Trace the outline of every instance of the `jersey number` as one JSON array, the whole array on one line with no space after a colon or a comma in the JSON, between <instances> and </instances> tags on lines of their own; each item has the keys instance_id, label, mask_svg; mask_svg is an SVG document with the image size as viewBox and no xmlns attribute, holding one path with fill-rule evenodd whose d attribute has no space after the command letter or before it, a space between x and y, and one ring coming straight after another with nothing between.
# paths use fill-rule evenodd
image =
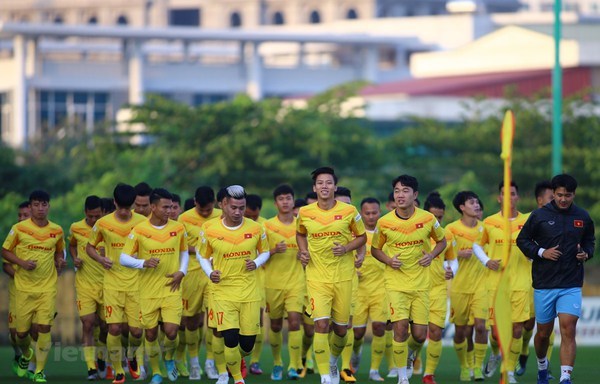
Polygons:
<instances>
[{"instance_id":1,"label":"jersey number","mask_svg":"<svg viewBox=\"0 0 600 384\"><path fill-rule=\"evenodd\" d=\"M222 325L223 324L223 320L224 312L217 312L217 323L218 325Z\"/></svg>"},{"instance_id":2,"label":"jersey number","mask_svg":"<svg viewBox=\"0 0 600 384\"><path fill-rule=\"evenodd\" d=\"M315 307L314 298L310 298L311 310L314 311L315 309Z\"/></svg>"},{"instance_id":3,"label":"jersey number","mask_svg":"<svg viewBox=\"0 0 600 384\"><path fill-rule=\"evenodd\" d=\"M390 303L389 308L390 306L390 315L394 315L395 312L393 307Z\"/></svg>"},{"instance_id":4,"label":"jersey number","mask_svg":"<svg viewBox=\"0 0 600 384\"><path fill-rule=\"evenodd\" d=\"M182 303L185 310L189 310L189 300L185 299L182 299Z\"/></svg>"},{"instance_id":5,"label":"jersey number","mask_svg":"<svg viewBox=\"0 0 600 384\"><path fill-rule=\"evenodd\" d=\"M112 306L105 306L105 316L106 318L110 318L113 312L113 310Z\"/></svg>"}]
</instances>

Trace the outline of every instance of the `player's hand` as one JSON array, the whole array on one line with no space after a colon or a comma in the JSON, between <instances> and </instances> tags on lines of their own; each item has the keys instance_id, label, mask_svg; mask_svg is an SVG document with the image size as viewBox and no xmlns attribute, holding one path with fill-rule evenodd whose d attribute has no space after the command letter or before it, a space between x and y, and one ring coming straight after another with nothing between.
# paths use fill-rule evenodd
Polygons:
<instances>
[{"instance_id":1,"label":"player's hand","mask_svg":"<svg viewBox=\"0 0 600 384\"><path fill-rule=\"evenodd\" d=\"M221 276L221 271L217 270L214 270L210 275L210 279L212 282L216 284L220 282Z\"/></svg>"},{"instance_id":2,"label":"player's hand","mask_svg":"<svg viewBox=\"0 0 600 384\"><path fill-rule=\"evenodd\" d=\"M334 247L332 247L333 254L336 256L342 256L346 254L347 252L346 247L340 243L338 242L334 242Z\"/></svg>"},{"instance_id":3,"label":"player's hand","mask_svg":"<svg viewBox=\"0 0 600 384\"><path fill-rule=\"evenodd\" d=\"M284 243L286 242L282 240L282 241L276 244L275 251L277 253L282 253L286 252L287 248L287 245Z\"/></svg>"},{"instance_id":4,"label":"player's hand","mask_svg":"<svg viewBox=\"0 0 600 384\"><path fill-rule=\"evenodd\" d=\"M168 284L167 282L166 286L171 286L171 292L174 292L180 289L181 282L184 277L185 276L183 272L179 271L178 271L172 274L167 274L166 277L172 279Z\"/></svg>"},{"instance_id":5,"label":"player's hand","mask_svg":"<svg viewBox=\"0 0 600 384\"><path fill-rule=\"evenodd\" d=\"M454 276L454 274L451 268L449 266L445 268L445 272L444 277L446 280L451 280Z\"/></svg>"},{"instance_id":6,"label":"player's hand","mask_svg":"<svg viewBox=\"0 0 600 384\"><path fill-rule=\"evenodd\" d=\"M151 258L144 261L143 266L145 268L155 268L159 265L160 261L160 259L156 258Z\"/></svg>"},{"instance_id":7,"label":"player's hand","mask_svg":"<svg viewBox=\"0 0 600 384\"><path fill-rule=\"evenodd\" d=\"M298 260L299 260L304 267L306 267L310 260L310 255L308 251L299 251L297 255Z\"/></svg>"},{"instance_id":8,"label":"player's hand","mask_svg":"<svg viewBox=\"0 0 600 384\"><path fill-rule=\"evenodd\" d=\"M424 267L428 267L431 263L433 259L433 257L431 254L424 251L422 251L423 256L418 262L420 266Z\"/></svg>"},{"instance_id":9,"label":"player's hand","mask_svg":"<svg viewBox=\"0 0 600 384\"><path fill-rule=\"evenodd\" d=\"M26 270L34 270L37 266L37 261L35 260L23 260L23 263L19 266L22 266L20 267Z\"/></svg>"},{"instance_id":10,"label":"player's hand","mask_svg":"<svg viewBox=\"0 0 600 384\"><path fill-rule=\"evenodd\" d=\"M354 263L356 269L361 267L363 263L365 258L365 254L361 252L357 252Z\"/></svg>"},{"instance_id":11,"label":"player's hand","mask_svg":"<svg viewBox=\"0 0 600 384\"><path fill-rule=\"evenodd\" d=\"M388 264L391 268L396 270L400 268L403 264L398 258L399 258L400 254L397 254L393 257L392 257L388 263Z\"/></svg>"},{"instance_id":12,"label":"player's hand","mask_svg":"<svg viewBox=\"0 0 600 384\"><path fill-rule=\"evenodd\" d=\"M359 280L362 276L362 272L360 270L356 270L357 275L359 278Z\"/></svg>"},{"instance_id":13,"label":"player's hand","mask_svg":"<svg viewBox=\"0 0 600 384\"><path fill-rule=\"evenodd\" d=\"M82 267L83 263L83 260L77 257L75 257L73 258L74 266L78 269Z\"/></svg>"},{"instance_id":14,"label":"player's hand","mask_svg":"<svg viewBox=\"0 0 600 384\"><path fill-rule=\"evenodd\" d=\"M60 274L66 265L66 261L61 257L61 258L55 261L55 266L58 274Z\"/></svg>"},{"instance_id":15,"label":"player's hand","mask_svg":"<svg viewBox=\"0 0 600 384\"><path fill-rule=\"evenodd\" d=\"M113 263L111 259L107 257L102 257L100 261L103 267L108 270L112 268Z\"/></svg>"},{"instance_id":16,"label":"player's hand","mask_svg":"<svg viewBox=\"0 0 600 384\"><path fill-rule=\"evenodd\" d=\"M562 252L558 250L559 245L554 246L556 247L549 248L545 250L542 254L542 257L549 260L556 261L559 259L562 254Z\"/></svg>"},{"instance_id":17,"label":"player's hand","mask_svg":"<svg viewBox=\"0 0 600 384\"><path fill-rule=\"evenodd\" d=\"M458 251L457 255L461 258L468 259L472 256L473 252L474 251L470 248L468 249L466 249Z\"/></svg>"},{"instance_id":18,"label":"player's hand","mask_svg":"<svg viewBox=\"0 0 600 384\"><path fill-rule=\"evenodd\" d=\"M586 261L589 257L587 253L583 251L579 243L577 246L577 251L576 258L581 262Z\"/></svg>"},{"instance_id":19,"label":"player's hand","mask_svg":"<svg viewBox=\"0 0 600 384\"><path fill-rule=\"evenodd\" d=\"M245 261L246 266L246 270L249 271L253 271L257 269L257 265L256 264L253 260L247 259Z\"/></svg>"},{"instance_id":20,"label":"player's hand","mask_svg":"<svg viewBox=\"0 0 600 384\"><path fill-rule=\"evenodd\" d=\"M500 268L500 260L490 260L486 263L486 267L493 271L498 271Z\"/></svg>"}]
</instances>

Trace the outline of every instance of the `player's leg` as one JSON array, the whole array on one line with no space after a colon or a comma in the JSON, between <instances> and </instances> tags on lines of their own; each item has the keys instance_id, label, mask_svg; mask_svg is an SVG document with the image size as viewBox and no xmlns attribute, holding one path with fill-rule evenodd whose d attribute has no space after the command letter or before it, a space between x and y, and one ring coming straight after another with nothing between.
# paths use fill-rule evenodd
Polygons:
<instances>
[{"instance_id":1,"label":"player's leg","mask_svg":"<svg viewBox=\"0 0 600 384\"><path fill-rule=\"evenodd\" d=\"M136 290L135 292L126 292L126 302L124 310L129 330L128 336L127 353L126 357L130 375L135 379L139 378L141 371L140 367L143 363L144 355L144 349L142 348L143 336L142 322L140 320L140 313L142 313L142 321L143 319L143 313L140 301L139 294ZM150 307L153 309L158 310L156 307Z\"/></svg>"},{"instance_id":2,"label":"player's leg","mask_svg":"<svg viewBox=\"0 0 600 384\"><path fill-rule=\"evenodd\" d=\"M474 332L474 357L473 374L475 381L483 381L484 379L483 369L482 369L487 351L488 339L488 329L487 320L489 316L489 300L486 294L488 291L481 289L476 291L473 298L472 308L474 320L474 324L473 328Z\"/></svg>"},{"instance_id":3,"label":"player's leg","mask_svg":"<svg viewBox=\"0 0 600 384\"><path fill-rule=\"evenodd\" d=\"M445 326L445 322L447 313L447 291L445 286L433 288L430 294L430 307L429 316L428 335L429 339L426 351L427 356L423 379L423 383L428 384L435 384L435 373L441 357L442 351L442 333Z\"/></svg>"},{"instance_id":4,"label":"player's leg","mask_svg":"<svg viewBox=\"0 0 600 384\"><path fill-rule=\"evenodd\" d=\"M450 321L455 324L454 344L454 348L458 358L460 369L460 381L470 381L471 379L467 355L468 348L467 337L469 333L468 325L469 321L470 307L473 295L455 292L451 292L451 317Z\"/></svg>"},{"instance_id":5,"label":"player's leg","mask_svg":"<svg viewBox=\"0 0 600 384\"><path fill-rule=\"evenodd\" d=\"M558 315L561 334L560 357L561 369L560 383L570 384L571 376L575 362L576 350L576 327L578 319L581 317L581 309L582 297L581 288L570 288L568 289L561 289L559 295L556 305Z\"/></svg>"},{"instance_id":6,"label":"player's leg","mask_svg":"<svg viewBox=\"0 0 600 384\"><path fill-rule=\"evenodd\" d=\"M56 310L55 304L56 298L56 291L49 292L43 292L38 295L36 307L37 307L36 317L32 320L37 323L38 337L35 353L36 357L36 364L35 373L33 377L33 382L45 382L45 377L44 370L51 347L51 327L54 321Z\"/></svg>"},{"instance_id":7,"label":"player's leg","mask_svg":"<svg viewBox=\"0 0 600 384\"><path fill-rule=\"evenodd\" d=\"M163 328L165 336L164 347L163 353L168 376L171 381L175 381L178 376L178 371L175 364L175 354L179 341L178 334L182 316L183 309L182 300L180 295L173 295L161 299L160 310L163 323Z\"/></svg>"},{"instance_id":8,"label":"player's leg","mask_svg":"<svg viewBox=\"0 0 600 384\"><path fill-rule=\"evenodd\" d=\"M105 312L105 318L108 326L107 343L106 341L109 360L112 365L114 372L114 382L119 383L124 382L124 371L122 367L123 348L122 346L121 337L123 330L125 320L126 322L124 308L126 297L125 292L106 289L104 290Z\"/></svg>"},{"instance_id":9,"label":"player's leg","mask_svg":"<svg viewBox=\"0 0 600 384\"><path fill-rule=\"evenodd\" d=\"M307 311L311 313L311 316L314 322L314 348L316 364L320 374L322 382L331 383L330 361L331 349L329 341L329 326L332 309L334 290L333 284L311 281L307 281L307 292L309 300ZM345 344L339 345L338 357L342 349Z\"/></svg>"},{"instance_id":10,"label":"player's leg","mask_svg":"<svg viewBox=\"0 0 600 384\"><path fill-rule=\"evenodd\" d=\"M25 377L28 371L29 363L35 354L35 350L31 347L32 343L32 339L30 331L32 327L33 318L36 308L34 302L35 298L32 293L23 291L15 290L15 315L16 343L20 349L21 353L18 364L17 371L17 375L20 377Z\"/></svg>"}]
</instances>

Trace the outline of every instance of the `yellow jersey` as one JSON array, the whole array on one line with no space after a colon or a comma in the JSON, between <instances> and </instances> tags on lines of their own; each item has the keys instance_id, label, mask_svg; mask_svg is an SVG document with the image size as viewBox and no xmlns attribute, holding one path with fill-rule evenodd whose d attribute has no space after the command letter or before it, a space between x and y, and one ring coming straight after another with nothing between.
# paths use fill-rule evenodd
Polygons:
<instances>
[{"instance_id":1,"label":"yellow jersey","mask_svg":"<svg viewBox=\"0 0 600 384\"><path fill-rule=\"evenodd\" d=\"M138 291L139 285L138 284L139 271L125 267L120 264L120 256L128 236L132 229L138 224L149 219L134 212L128 222L122 222L117 219L115 213L99 218L92 230L89 242L92 246L97 247L102 241L105 246L105 257L107 257L113 262L112 267L104 272L104 288L119 291Z\"/></svg>"},{"instance_id":2,"label":"yellow jersey","mask_svg":"<svg viewBox=\"0 0 600 384\"><path fill-rule=\"evenodd\" d=\"M138 259L145 260L156 258L161 260L156 268L146 268L139 270L140 298L161 298L171 296L181 296L181 290L173 292L168 284L172 278L167 276L180 270L180 253L188 250L187 236L184 225L176 221L169 220L165 226L158 228L152 225L148 219L136 225L128 236L122 252L130 256L136 254Z\"/></svg>"},{"instance_id":3,"label":"yellow jersey","mask_svg":"<svg viewBox=\"0 0 600 384\"><path fill-rule=\"evenodd\" d=\"M452 291L462 293L473 293L479 290L485 289L484 280L486 268L482 265L474 253L469 259L459 258L459 266L457 274L452 281ZM469 227L463 224L460 219L447 225L446 230L453 233L456 243L456 253L462 250L472 249L474 243L480 237L484 230L483 223L479 220L474 227Z\"/></svg>"},{"instance_id":4,"label":"yellow jersey","mask_svg":"<svg viewBox=\"0 0 600 384\"><path fill-rule=\"evenodd\" d=\"M486 254L491 260L501 260L501 269L494 271L486 268L486 282L488 290L495 290L499 282L502 269L507 268L506 260L503 258L504 240L504 219L500 212L488 217L484 220L484 230L477 242L482 247L487 245ZM532 287L531 267L531 263L516 245L516 239L521 229L527 220L528 216L519 212L516 217L510 220L511 241L510 250L510 259L508 267L509 279L511 289L515 291L527 291Z\"/></svg>"},{"instance_id":5,"label":"yellow jersey","mask_svg":"<svg viewBox=\"0 0 600 384\"><path fill-rule=\"evenodd\" d=\"M359 283L359 288L361 291L374 292L384 285L384 278L385 264L381 262L372 256L371 248L374 235L374 231L367 230L366 231L367 240L365 245L366 249L365 257L362 266L358 269Z\"/></svg>"},{"instance_id":6,"label":"yellow jersey","mask_svg":"<svg viewBox=\"0 0 600 384\"><path fill-rule=\"evenodd\" d=\"M427 211L415 207L413 215L407 219L401 219L394 210L380 218L376 227L372 247L381 250L386 245L386 255L391 258L399 255L398 259L402 262L402 266L396 270L386 265L384 275L387 290L396 291L429 291L430 285L429 268L420 266L418 262L423 256L423 252L430 252L432 248L430 240L440 241L444 239L444 230L438 222L434 215Z\"/></svg>"},{"instance_id":7,"label":"yellow jersey","mask_svg":"<svg viewBox=\"0 0 600 384\"><path fill-rule=\"evenodd\" d=\"M69 245L77 248L77 257L82 260L83 264L76 272L76 286L80 288L95 288L102 285L104 280L104 269L102 265L91 258L86 251L86 247L89 241L92 229L86 222L84 217L84 219L74 223L70 226Z\"/></svg>"},{"instance_id":8,"label":"yellow jersey","mask_svg":"<svg viewBox=\"0 0 600 384\"><path fill-rule=\"evenodd\" d=\"M226 227L220 219L210 220L202 226L199 237L199 242L196 248L200 253L202 257L208 259L212 257L213 261L213 269L221 272L221 278L219 283L211 285L213 292L214 300L221 300L237 302L252 302L261 300L258 282L258 270L246 271L246 259L254 260L258 254L269 251L269 246L266 234L263 227L252 220L244 218L240 226L233 228Z\"/></svg>"},{"instance_id":9,"label":"yellow jersey","mask_svg":"<svg viewBox=\"0 0 600 384\"><path fill-rule=\"evenodd\" d=\"M216 218L221 217L222 213L222 209L214 208L211 214L206 218L200 215L194 207L184 212L179 216L178 221L184 225L187 233L187 239L189 247L195 247L198 242L198 238L200 230L203 224L209 220ZM190 255L188 270L189 271L200 269L199 263L194 255Z\"/></svg>"},{"instance_id":10,"label":"yellow jersey","mask_svg":"<svg viewBox=\"0 0 600 384\"><path fill-rule=\"evenodd\" d=\"M55 254L64 252L65 246L63 230L59 225L49 221L47 225L40 227L29 218L12 226L11 230L8 235L3 244L3 248L13 252L19 259L28 261L32 260L37 262L35 270L26 270L16 266L14 280L17 291L33 292L46 292L56 290L57 280L57 273L55 265Z\"/></svg>"},{"instance_id":11,"label":"yellow jersey","mask_svg":"<svg viewBox=\"0 0 600 384\"><path fill-rule=\"evenodd\" d=\"M283 224L276 216L264 222L264 228L265 228L270 249L274 249L278 243L284 241L287 247L286 252L273 254L264 266L265 272L265 288L280 289L302 287L305 283L304 270L300 262L297 258L298 247L296 239L296 217L291 224Z\"/></svg>"},{"instance_id":12,"label":"yellow jersey","mask_svg":"<svg viewBox=\"0 0 600 384\"><path fill-rule=\"evenodd\" d=\"M445 274L444 261L450 261L457 258L456 251L456 242L453 233L450 231L445 231L445 236L447 244L443 252L438 255L438 257L434 258L430 266L430 284L432 289L435 287L447 287L447 281L445 278ZM434 247L436 243L432 238L431 241L432 247Z\"/></svg>"},{"instance_id":13,"label":"yellow jersey","mask_svg":"<svg viewBox=\"0 0 600 384\"><path fill-rule=\"evenodd\" d=\"M355 236L362 236L365 232L364 224L360 215L354 206L338 201L330 210L322 210L316 202L300 208L297 221L297 232L307 237L310 260L306 268L306 280L332 283L351 280L356 273L354 265L354 252L349 252L343 256L334 256L332 249L336 242L344 245L352 241Z\"/></svg>"}]
</instances>

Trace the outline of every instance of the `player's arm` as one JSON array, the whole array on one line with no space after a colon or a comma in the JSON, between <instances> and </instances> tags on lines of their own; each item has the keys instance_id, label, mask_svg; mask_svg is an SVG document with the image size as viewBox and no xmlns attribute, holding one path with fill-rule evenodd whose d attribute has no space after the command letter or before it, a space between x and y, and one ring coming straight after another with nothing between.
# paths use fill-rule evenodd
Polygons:
<instances>
[{"instance_id":1,"label":"player's arm","mask_svg":"<svg viewBox=\"0 0 600 384\"><path fill-rule=\"evenodd\" d=\"M420 266L426 267L430 265L433 259L443 252L447 245L447 241L443 235L440 240L436 241L436 244L433 249L429 252L422 251L423 256L418 262Z\"/></svg>"},{"instance_id":2,"label":"player's arm","mask_svg":"<svg viewBox=\"0 0 600 384\"><path fill-rule=\"evenodd\" d=\"M174 273L167 275L172 280L166 285L171 287L172 292L176 291L180 288L181 282L187 273L188 266L189 262L189 254L187 242L187 235L184 230L184 234L181 238L180 249L180 255L179 264L180 266L178 271Z\"/></svg>"},{"instance_id":3,"label":"player's arm","mask_svg":"<svg viewBox=\"0 0 600 384\"><path fill-rule=\"evenodd\" d=\"M75 268L81 268L82 264L82 260L78 257L78 246L77 240L72 231L71 229L71 232L68 249L69 249L69 253L72 257Z\"/></svg>"},{"instance_id":4,"label":"player's arm","mask_svg":"<svg viewBox=\"0 0 600 384\"><path fill-rule=\"evenodd\" d=\"M89 242L86 246L86 251L89 256L94 260L102 265L107 270L112 268L113 263L111 259L105 256L100 255L98 251L95 246L90 243Z\"/></svg>"},{"instance_id":5,"label":"player's arm","mask_svg":"<svg viewBox=\"0 0 600 384\"><path fill-rule=\"evenodd\" d=\"M26 270L31 270L35 269L37 265L36 261L32 260L24 260L20 258L14 253L12 251L2 247L2 257L9 262L13 264L17 265Z\"/></svg>"},{"instance_id":6,"label":"player's arm","mask_svg":"<svg viewBox=\"0 0 600 384\"><path fill-rule=\"evenodd\" d=\"M494 260L490 259L488 255L485 252L482 246L475 241L472 248L475 255L481 263L483 265L491 270L496 271L500 268L500 260Z\"/></svg>"},{"instance_id":7,"label":"player's arm","mask_svg":"<svg viewBox=\"0 0 600 384\"><path fill-rule=\"evenodd\" d=\"M221 276L221 271L213 269L213 266L210 257L212 253L212 248L208 240L205 235L205 231L201 230L198 238L198 242L196 248L196 257L201 267L205 273L209 278L211 282L216 284L220 282Z\"/></svg>"},{"instance_id":8,"label":"player's arm","mask_svg":"<svg viewBox=\"0 0 600 384\"><path fill-rule=\"evenodd\" d=\"M297 257L300 261L304 267L309 263L310 259L310 255L308 249L308 242L306 233L302 233L297 231L296 234L296 239L298 246L298 252Z\"/></svg>"},{"instance_id":9,"label":"player's arm","mask_svg":"<svg viewBox=\"0 0 600 384\"><path fill-rule=\"evenodd\" d=\"M256 250L259 255L253 260L246 259L246 271L252 271L260 267L266 263L270 259L270 254L269 245L264 227L263 227L260 235Z\"/></svg>"},{"instance_id":10,"label":"player's arm","mask_svg":"<svg viewBox=\"0 0 600 384\"><path fill-rule=\"evenodd\" d=\"M517 236L516 243L518 247L523 253L527 257L531 259L535 259L539 257L543 257L543 253L545 249L540 247L534 240L533 238L535 231L535 221L537 218L536 211L534 211L529 217Z\"/></svg>"},{"instance_id":11,"label":"player's arm","mask_svg":"<svg viewBox=\"0 0 600 384\"><path fill-rule=\"evenodd\" d=\"M14 270L13 264L7 262L3 262L3 269L4 273L8 275L10 278L14 278L15 272L15 268Z\"/></svg>"},{"instance_id":12,"label":"player's arm","mask_svg":"<svg viewBox=\"0 0 600 384\"><path fill-rule=\"evenodd\" d=\"M586 261L592 258L594 253L595 247L595 233L594 224L592 220L588 217L585 223L583 236L578 247L577 258L581 261Z\"/></svg>"},{"instance_id":13,"label":"player's arm","mask_svg":"<svg viewBox=\"0 0 600 384\"><path fill-rule=\"evenodd\" d=\"M334 247L334 255L339 256L345 255L346 253L351 252L358 249L366 244L367 237L365 231L361 235L357 235L355 238L345 245L342 245L336 242L336 247ZM338 250L336 253L336 248Z\"/></svg>"}]
</instances>

